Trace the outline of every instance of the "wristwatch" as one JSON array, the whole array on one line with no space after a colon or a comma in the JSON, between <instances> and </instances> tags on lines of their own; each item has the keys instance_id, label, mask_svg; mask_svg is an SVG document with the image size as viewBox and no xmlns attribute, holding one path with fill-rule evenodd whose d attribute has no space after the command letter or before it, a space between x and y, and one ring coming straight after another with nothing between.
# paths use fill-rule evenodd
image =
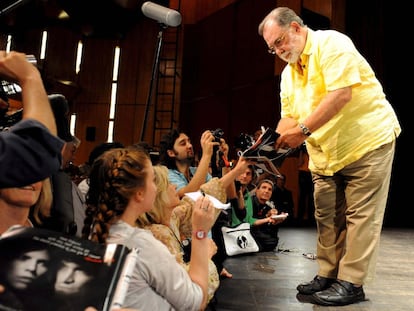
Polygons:
<instances>
[{"instance_id":1,"label":"wristwatch","mask_svg":"<svg viewBox=\"0 0 414 311\"><path fill-rule=\"evenodd\" d=\"M206 232L203 230L198 230L194 232L195 237L200 240L201 240L207 237L207 232Z\"/></svg>"},{"instance_id":2,"label":"wristwatch","mask_svg":"<svg viewBox=\"0 0 414 311\"><path fill-rule=\"evenodd\" d=\"M310 128L306 127L303 123L300 123L299 126L302 131L304 135L309 136L312 134L309 129Z\"/></svg>"}]
</instances>

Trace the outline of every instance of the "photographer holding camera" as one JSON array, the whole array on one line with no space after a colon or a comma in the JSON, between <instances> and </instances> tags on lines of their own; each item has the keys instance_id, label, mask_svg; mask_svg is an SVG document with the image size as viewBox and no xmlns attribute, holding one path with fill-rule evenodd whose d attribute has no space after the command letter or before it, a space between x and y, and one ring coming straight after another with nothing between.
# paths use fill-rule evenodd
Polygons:
<instances>
[{"instance_id":1,"label":"photographer holding camera","mask_svg":"<svg viewBox=\"0 0 414 311\"><path fill-rule=\"evenodd\" d=\"M219 142L215 141L213 133L209 130L204 131L201 136L200 143L202 150L202 154L198 165L194 167L195 154L193 146L188 135L178 129L173 129L162 137L160 144L160 163L166 166L169 170L169 181L177 186L177 193L181 199L185 193L198 191L201 185L213 178L210 173L210 165L214 150L214 146L218 146Z\"/></svg>"},{"instance_id":2,"label":"photographer holding camera","mask_svg":"<svg viewBox=\"0 0 414 311\"><path fill-rule=\"evenodd\" d=\"M0 131L0 165L4 168L0 177L0 188L15 187L23 186L44 179L59 169L61 162L61 150L63 146L63 141L56 137L56 126L54 118L40 73L36 67L28 61L25 53L0 51L0 75L1 79L18 83L22 90L22 98L23 112L22 119L6 131ZM0 92L5 93L2 87Z\"/></svg>"},{"instance_id":3,"label":"photographer holding camera","mask_svg":"<svg viewBox=\"0 0 414 311\"><path fill-rule=\"evenodd\" d=\"M216 164L215 156L217 151L225 151L226 145L228 153L228 147L223 138L223 132L220 128L213 131L207 130L203 132L200 141L202 153L198 166L194 166L195 155L194 150L189 137L184 132L174 129L162 137L160 144L160 163L169 169L169 179L170 183L175 184L178 195L181 199L185 193L198 191L201 185L212 179L210 172L210 165L216 165L219 161ZM221 277L231 278L232 274L227 271L223 266L225 255L222 239L215 234L216 232L221 233L220 229L220 223L216 222L212 229L212 237L218 248L217 253L213 258L213 260ZM228 198L232 198L231 190L226 189ZM235 195L235 189L232 194Z\"/></svg>"}]
</instances>

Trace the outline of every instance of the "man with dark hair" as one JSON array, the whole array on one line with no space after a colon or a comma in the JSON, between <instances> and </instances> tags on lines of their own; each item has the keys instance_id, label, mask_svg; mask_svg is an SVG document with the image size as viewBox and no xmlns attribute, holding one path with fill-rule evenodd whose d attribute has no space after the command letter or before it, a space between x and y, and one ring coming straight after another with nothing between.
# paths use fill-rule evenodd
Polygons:
<instances>
[{"instance_id":1,"label":"man with dark hair","mask_svg":"<svg viewBox=\"0 0 414 311\"><path fill-rule=\"evenodd\" d=\"M209 181L212 177L210 173L210 167L215 146L220 145L215 140L213 133L209 130L204 131L201 137L200 142L202 149L202 153L201 158L197 166L193 166L195 158L194 149L189 137L183 132L177 129L173 129L162 137L160 144L160 163L169 169L169 179L170 183L175 184L178 195L181 199L185 193L198 191L201 185ZM213 258L219 272L222 277L233 277L223 266L225 258L225 252L222 240L220 227L220 223L216 222L215 226L212 229L212 237L218 248L217 253Z\"/></svg>"},{"instance_id":2,"label":"man with dark hair","mask_svg":"<svg viewBox=\"0 0 414 311\"><path fill-rule=\"evenodd\" d=\"M261 251L271 251L276 250L279 241L278 234L278 225L285 219L275 220L271 218L274 215L278 215L281 211L276 208L274 203L271 198L274 190L274 184L272 180L265 178L261 178L258 182L254 191L251 197L252 201L252 210L253 212L252 217L258 220L251 226L251 232L256 241L259 245Z\"/></svg>"},{"instance_id":3,"label":"man with dark hair","mask_svg":"<svg viewBox=\"0 0 414 311\"><path fill-rule=\"evenodd\" d=\"M210 130L204 131L201 137L200 142L202 150L202 156L197 166L193 166L195 157L193 146L189 138L185 133L175 129L174 129L163 136L160 145L160 163L166 166L169 170L169 179L171 183L176 185L178 193L181 199L185 193L190 192L198 191L201 185L211 179L209 171L210 164L213 153L213 147L219 144L214 141L214 137Z\"/></svg>"}]
</instances>

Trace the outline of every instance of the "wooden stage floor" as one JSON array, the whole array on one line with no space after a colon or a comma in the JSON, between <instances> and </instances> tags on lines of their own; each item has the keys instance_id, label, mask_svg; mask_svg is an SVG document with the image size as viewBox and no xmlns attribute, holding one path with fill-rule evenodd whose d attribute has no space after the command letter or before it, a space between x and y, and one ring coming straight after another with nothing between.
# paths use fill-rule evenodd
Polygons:
<instances>
[{"instance_id":1,"label":"wooden stage floor","mask_svg":"<svg viewBox=\"0 0 414 311\"><path fill-rule=\"evenodd\" d=\"M371 284L364 286L366 301L360 303L339 307L333 307L319 306L298 301L296 297L297 291L295 286L304 281L310 281L317 273L317 264L315 260L306 258L303 254L314 254L316 250L316 229L311 227L282 227L279 231L279 251L260 253L238 257L229 257L223 265L233 274L233 278L222 280L216 295L217 301L214 310L221 311L235 310L286 311L330 310L351 311L414 311L414 229L406 228L384 228L382 232L375 281Z\"/></svg>"}]
</instances>

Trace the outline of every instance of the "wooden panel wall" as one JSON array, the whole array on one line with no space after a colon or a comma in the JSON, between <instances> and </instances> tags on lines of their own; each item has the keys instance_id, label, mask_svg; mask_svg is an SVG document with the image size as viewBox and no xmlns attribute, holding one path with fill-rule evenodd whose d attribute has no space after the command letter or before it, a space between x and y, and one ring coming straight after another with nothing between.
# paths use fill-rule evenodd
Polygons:
<instances>
[{"instance_id":1,"label":"wooden panel wall","mask_svg":"<svg viewBox=\"0 0 414 311\"><path fill-rule=\"evenodd\" d=\"M148 91L148 87L151 76L154 52L159 26L155 21L143 18L142 23L138 23L123 37L104 38L97 36L83 36L68 29L56 26L48 29L48 42L45 61L39 60L41 37L43 29L33 29L24 33L14 34L13 49L35 55L38 59L38 65L44 78L48 93L63 93L69 101L71 113L76 113L77 119L75 134L82 142L80 147L76 154L75 164L79 165L85 162L94 146L107 140L107 132L110 102L113 67L114 50L116 46L121 46L121 60L118 79L119 85L117 96L118 102L114 133L114 140L119 141L127 145L139 141ZM80 73L76 75L75 68L76 50L79 39L83 41L83 59ZM95 135L92 140L87 140L87 129L95 129ZM149 122L147 127L152 127L153 123Z\"/></svg>"}]
</instances>

